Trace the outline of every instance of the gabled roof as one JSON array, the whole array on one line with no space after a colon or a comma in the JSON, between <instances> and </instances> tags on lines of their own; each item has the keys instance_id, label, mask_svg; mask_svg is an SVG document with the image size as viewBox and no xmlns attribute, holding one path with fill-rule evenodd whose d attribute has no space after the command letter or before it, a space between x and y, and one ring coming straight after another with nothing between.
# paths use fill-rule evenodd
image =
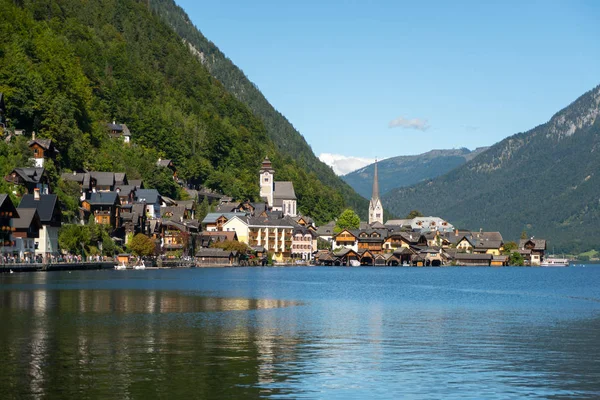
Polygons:
<instances>
[{"instance_id":1,"label":"gabled roof","mask_svg":"<svg viewBox=\"0 0 600 400\"><path fill-rule=\"evenodd\" d=\"M45 150L49 150L51 148L52 144L52 140L50 139L33 139L28 142L28 146L30 147L34 145L35 144L37 144Z\"/></svg>"},{"instance_id":2,"label":"gabled roof","mask_svg":"<svg viewBox=\"0 0 600 400\"><path fill-rule=\"evenodd\" d=\"M159 159L156 164L157 166L162 167L167 167L172 166L172 160L168 159Z\"/></svg>"},{"instance_id":3,"label":"gabled roof","mask_svg":"<svg viewBox=\"0 0 600 400\"><path fill-rule=\"evenodd\" d=\"M532 250L545 250L546 248L546 240L544 239L520 239L519 244L519 249L524 249L527 244L530 243L533 245Z\"/></svg>"},{"instance_id":4,"label":"gabled roof","mask_svg":"<svg viewBox=\"0 0 600 400\"><path fill-rule=\"evenodd\" d=\"M293 231L293 235L299 234L304 236L305 235L311 235L312 239L316 237L316 233L312 230L300 225L298 225L294 227Z\"/></svg>"},{"instance_id":5,"label":"gabled roof","mask_svg":"<svg viewBox=\"0 0 600 400\"><path fill-rule=\"evenodd\" d=\"M202 221L203 224L212 223L216 223L218 219L222 216L223 216L228 220L235 216L244 215L243 213L239 213L228 212L224 213L208 213Z\"/></svg>"},{"instance_id":6,"label":"gabled roof","mask_svg":"<svg viewBox=\"0 0 600 400\"><path fill-rule=\"evenodd\" d=\"M264 217L258 216L260 217L249 217L248 222L249 227L271 227L288 228L292 228L296 225L294 221L287 217L281 218L276 218Z\"/></svg>"},{"instance_id":7,"label":"gabled roof","mask_svg":"<svg viewBox=\"0 0 600 400\"><path fill-rule=\"evenodd\" d=\"M290 181L275 181L274 186L273 199L290 200L297 200L295 193L293 183Z\"/></svg>"},{"instance_id":8,"label":"gabled roof","mask_svg":"<svg viewBox=\"0 0 600 400\"><path fill-rule=\"evenodd\" d=\"M183 207L187 210L193 210L193 208L195 201L193 200L178 200L180 201L176 201L177 206Z\"/></svg>"},{"instance_id":9,"label":"gabled roof","mask_svg":"<svg viewBox=\"0 0 600 400\"><path fill-rule=\"evenodd\" d=\"M12 202L7 194L0 194L0 208L4 211L12 212L13 214L13 218L15 218L19 216L17 209L14 206Z\"/></svg>"},{"instance_id":10,"label":"gabled roof","mask_svg":"<svg viewBox=\"0 0 600 400\"><path fill-rule=\"evenodd\" d=\"M123 126L122 124L114 123L108 123L107 126L109 130L113 131L122 132L123 130Z\"/></svg>"},{"instance_id":11,"label":"gabled roof","mask_svg":"<svg viewBox=\"0 0 600 400\"><path fill-rule=\"evenodd\" d=\"M39 200L36 200L32 194L28 194L23 196L20 203L18 208L33 208L37 209L38 215L40 216L40 220L44 223L52 221L55 209L58 205L57 200L58 202L57 195L55 194L40 195Z\"/></svg>"},{"instance_id":12,"label":"gabled roof","mask_svg":"<svg viewBox=\"0 0 600 400\"><path fill-rule=\"evenodd\" d=\"M219 258L228 258L233 255L233 252L224 250L219 248L200 248L196 253L196 257Z\"/></svg>"},{"instance_id":13,"label":"gabled roof","mask_svg":"<svg viewBox=\"0 0 600 400\"><path fill-rule=\"evenodd\" d=\"M87 201L90 205L111 205L120 204L119 193L110 191L112 192L96 192L92 193L90 197Z\"/></svg>"},{"instance_id":14,"label":"gabled roof","mask_svg":"<svg viewBox=\"0 0 600 400\"><path fill-rule=\"evenodd\" d=\"M376 221L369 225L373 229L386 229L386 226L380 222Z\"/></svg>"},{"instance_id":15,"label":"gabled roof","mask_svg":"<svg viewBox=\"0 0 600 400\"><path fill-rule=\"evenodd\" d=\"M155 189L139 189L137 190L136 191L136 199L139 201L144 201L148 204L155 204L159 202L160 196L159 192Z\"/></svg>"},{"instance_id":16,"label":"gabled roof","mask_svg":"<svg viewBox=\"0 0 600 400\"><path fill-rule=\"evenodd\" d=\"M66 181L73 181L83 185L84 186L89 186L89 177L90 179L89 173L67 172L65 172L61 174L61 178Z\"/></svg>"},{"instance_id":17,"label":"gabled roof","mask_svg":"<svg viewBox=\"0 0 600 400\"><path fill-rule=\"evenodd\" d=\"M129 185L136 187L138 189L144 188L143 187L143 183L142 179L129 179L128 181Z\"/></svg>"},{"instance_id":18,"label":"gabled roof","mask_svg":"<svg viewBox=\"0 0 600 400\"><path fill-rule=\"evenodd\" d=\"M233 241L237 241L237 233L234 231L215 231L217 232L205 231L207 232L202 232L202 235L214 237L219 238L217 237L221 237L226 240Z\"/></svg>"},{"instance_id":19,"label":"gabled roof","mask_svg":"<svg viewBox=\"0 0 600 400\"><path fill-rule=\"evenodd\" d=\"M161 217L164 219L169 219L174 221L178 221L183 218L186 210L185 207L175 206L168 206L166 207L161 207Z\"/></svg>"},{"instance_id":20,"label":"gabled roof","mask_svg":"<svg viewBox=\"0 0 600 400\"><path fill-rule=\"evenodd\" d=\"M93 172L89 172L91 178L95 179L96 181L96 185L99 186L114 186L115 182L115 173L111 172L105 172L91 171Z\"/></svg>"},{"instance_id":21,"label":"gabled roof","mask_svg":"<svg viewBox=\"0 0 600 400\"><path fill-rule=\"evenodd\" d=\"M118 192L120 197L124 196L128 196L131 193L136 191L136 187L132 185L115 185L115 192Z\"/></svg>"},{"instance_id":22,"label":"gabled roof","mask_svg":"<svg viewBox=\"0 0 600 400\"><path fill-rule=\"evenodd\" d=\"M41 221L37 212L37 209L33 208L19 208L19 218L13 218L13 227L17 229L28 229L32 224L36 224L37 226L41 226Z\"/></svg>"},{"instance_id":23,"label":"gabled roof","mask_svg":"<svg viewBox=\"0 0 600 400\"><path fill-rule=\"evenodd\" d=\"M39 183L45 172L44 168L40 167L29 167L25 168L16 168L10 173L12 174L13 172L20 176L23 181L30 183Z\"/></svg>"},{"instance_id":24,"label":"gabled roof","mask_svg":"<svg viewBox=\"0 0 600 400\"><path fill-rule=\"evenodd\" d=\"M122 172L118 172L114 173L115 184L126 184L127 182L127 180L126 173Z\"/></svg>"},{"instance_id":25,"label":"gabled roof","mask_svg":"<svg viewBox=\"0 0 600 400\"><path fill-rule=\"evenodd\" d=\"M331 221L325 225L323 225L317 228L317 235L320 236L331 236L335 233L333 232L335 225L335 221Z\"/></svg>"},{"instance_id":26,"label":"gabled roof","mask_svg":"<svg viewBox=\"0 0 600 400\"><path fill-rule=\"evenodd\" d=\"M343 230L333 235L334 239L335 238L345 232L348 233L349 233L356 238L357 238L358 234L359 231L355 230L343 229Z\"/></svg>"}]
</instances>

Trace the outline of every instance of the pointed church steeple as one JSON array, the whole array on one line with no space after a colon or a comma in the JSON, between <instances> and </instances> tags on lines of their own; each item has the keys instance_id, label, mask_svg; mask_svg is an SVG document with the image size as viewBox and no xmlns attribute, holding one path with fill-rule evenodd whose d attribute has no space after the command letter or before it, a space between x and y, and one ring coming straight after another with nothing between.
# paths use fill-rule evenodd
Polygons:
<instances>
[{"instance_id":1,"label":"pointed church steeple","mask_svg":"<svg viewBox=\"0 0 600 400\"><path fill-rule=\"evenodd\" d=\"M377 160L375 161L374 172L374 176L372 192L372 196L371 200L375 199L379 199L379 194L378 175L378 167Z\"/></svg>"},{"instance_id":2,"label":"pointed church steeple","mask_svg":"<svg viewBox=\"0 0 600 400\"><path fill-rule=\"evenodd\" d=\"M374 175L372 195L369 206L369 224L376 222L383 224L383 207L381 201L379 197L378 172L378 164L376 159L374 169Z\"/></svg>"}]
</instances>

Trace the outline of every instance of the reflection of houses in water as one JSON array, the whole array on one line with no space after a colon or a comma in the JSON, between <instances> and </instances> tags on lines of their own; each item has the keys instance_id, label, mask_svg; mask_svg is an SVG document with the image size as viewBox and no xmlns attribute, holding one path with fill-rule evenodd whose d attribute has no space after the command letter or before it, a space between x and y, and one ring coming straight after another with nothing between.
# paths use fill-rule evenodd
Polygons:
<instances>
[{"instance_id":1,"label":"reflection of houses in water","mask_svg":"<svg viewBox=\"0 0 600 400\"><path fill-rule=\"evenodd\" d=\"M147 382L159 391L176 389L178 394L191 397L214 386L215 372L225 387L245 375L248 385L243 394L265 393L261 383L278 382L295 373L286 368L286 364L299 362L305 342L297 325L293 308L286 314L285 334L281 333L281 312L244 312L250 310L266 310L298 304L286 300L201 297L174 291L136 290L11 290L0 294L0 307L19 319L19 324L5 324L1 330L5 340L0 345L0 354L6 355L5 363L15 369L14 373L28 378L19 380L19 391L47 396L58 393L66 396L88 390L90 397L106 397L107 391L139 390L134 382ZM177 367L194 365L193 374L196 384L174 389L173 373L192 375ZM98 371L110 381L101 381L90 371ZM229 313L203 313L233 311Z\"/></svg>"},{"instance_id":2,"label":"reflection of houses in water","mask_svg":"<svg viewBox=\"0 0 600 400\"><path fill-rule=\"evenodd\" d=\"M50 310L68 312L77 311L81 313L174 313L259 310L294 306L296 302L283 300L206 297L190 295L185 295L175 291L102 290L37 290L11 291L5 296L0 298L0 307L14 308L24 310L31 310L37 313L44 313Z\"/></svg>"}]
</instances>

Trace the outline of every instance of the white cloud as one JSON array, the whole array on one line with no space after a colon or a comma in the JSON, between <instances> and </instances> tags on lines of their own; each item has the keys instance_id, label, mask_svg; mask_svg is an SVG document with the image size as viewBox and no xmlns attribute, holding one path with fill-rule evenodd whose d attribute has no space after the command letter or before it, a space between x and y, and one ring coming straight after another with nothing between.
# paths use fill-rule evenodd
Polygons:
<instances>
[{"instance_id":1,"label":"white cloud","mask_svg":"<svg viewBox=\"0 0 600 400\"><path fill-rule=\"evenodd\" d=\"M319 154L319 159L326 164L332 167L333 170L338 176L347 174L375 162L375 159L369 158L346 156L338 154L324 153Z\"/></svg>"},{"instance_id":2,"label":"white cloud","mask_svg":"<svg viewBox=\"0 0 600 400\"><path fill-rule=\"evenodd\" d=\"M400 127L406 129L414 129L422 131L426 131L430 127L428 124L428 120L419 118L408 119L403 117L399 117L389 122L389 128L393 128Z\"/></svg>"}]
</instances>

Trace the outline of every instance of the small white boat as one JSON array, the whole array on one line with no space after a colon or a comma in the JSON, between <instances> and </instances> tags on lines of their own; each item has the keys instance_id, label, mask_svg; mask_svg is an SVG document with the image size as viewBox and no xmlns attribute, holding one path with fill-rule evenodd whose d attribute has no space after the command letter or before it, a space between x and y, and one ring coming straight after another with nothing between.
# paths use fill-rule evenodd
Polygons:
<instances>
[{"instance_id":1,"label":"small white boat","mask_svg":"<svg viewBox=\"0 0 600 400\"><path fill-rule=\"evenodd\" d=\"M145 265L144 261L142 259L141 264L139 264L134 266L133 269L140 270L144 270L146 268Z\"/></svg>"},{"instance_id":2,"label":"small white boat","mask_svg":"<svg viewBox=\"0 0 600 400\"><path fill-rule=\"evenodd\" d=\"M569 259L563 258L547 258L542 262L541 262L540 266L545 267L565 267L569 266Z\"/></svg>"},{"instance_id":3,"label":"small white boat","mask_svg":"<svg viewBox=\"0 0 600 400\"><path fill-rule=\"evenodd\" d=\"M127 267L123 261L121 264L118 264L114 266L115 270L123 270L127 269Z\"/></svg>"},{"instance_id":4,"label":"small white boat","mask_svg":"<svg viewBox=\"0 0 600 400\"><path fill-rule=\"evenodd\" d=\"M360 262L361 261L355 260L350 260L350 265L353 267L359 267L361 265Z\"/></svg>"}]
</instances>

